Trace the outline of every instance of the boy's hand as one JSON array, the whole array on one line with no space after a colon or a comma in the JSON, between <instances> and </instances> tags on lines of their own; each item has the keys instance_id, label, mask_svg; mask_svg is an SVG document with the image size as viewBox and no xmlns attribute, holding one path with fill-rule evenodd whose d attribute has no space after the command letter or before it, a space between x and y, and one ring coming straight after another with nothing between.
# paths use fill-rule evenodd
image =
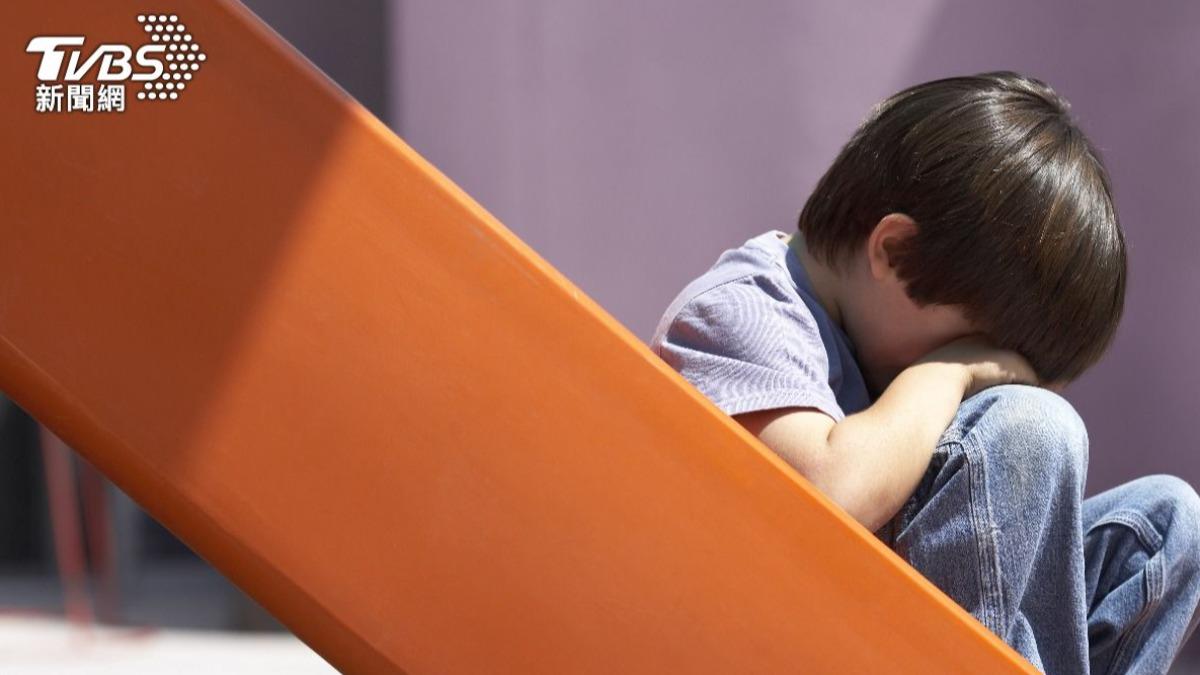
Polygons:
<instances>
[{"instance_id":1,"label":"boy's hand","mask_svg":"<svg viewBox=\"0 0 1200 675\"><path fill-rule=\"evenodd\" d=\"M1042 386L1060 393L1064 383L1056 382L1043 385L1027 360L1015 351L997 348L986 338L980 335L968 335L946 343L920 358L917 362L937 362L961 364L965 371L964 399L985 388L999 384L1016 383Z\"/></svg>"}]
</instances>

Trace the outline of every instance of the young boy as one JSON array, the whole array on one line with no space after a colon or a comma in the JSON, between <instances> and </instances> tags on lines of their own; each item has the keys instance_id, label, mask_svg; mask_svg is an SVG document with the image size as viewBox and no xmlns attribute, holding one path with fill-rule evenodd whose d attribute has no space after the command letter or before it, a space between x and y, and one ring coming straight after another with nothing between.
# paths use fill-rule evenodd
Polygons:
<instances>
[{"instance_id":1,"label":"young boy","mask_svg":"<svg viewBox=\"0 0 1200 675\"><path fill-rule=\"evenodd\" d=\"M671 302L650 341L653 351L974 616L1045 673L1164 673L1191 630L1200 592L1200 498L1186 482L1171 476L1146 476L1084 500L1088 440L1083 421L1059 391L1099 359L1110 343L1123 310L1127 253L1100 155L1069 116L1069 104L1042 81L1006 71L937 80L907 88L875 106L818 184L800 213L797 234L770 229L725 252Z\"/></svg>"}]
</instances>

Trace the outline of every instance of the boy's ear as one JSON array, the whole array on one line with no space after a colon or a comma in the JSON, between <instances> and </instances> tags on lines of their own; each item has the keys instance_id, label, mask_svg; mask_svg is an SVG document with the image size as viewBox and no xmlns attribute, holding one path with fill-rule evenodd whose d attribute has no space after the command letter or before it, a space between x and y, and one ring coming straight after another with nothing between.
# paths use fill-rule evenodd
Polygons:
<instances>
[{"instance_id":1,"label":"boy's ear","mask_svg":"<svg viewBox=\"0 0 1200 675\"><path fill-rule=\"evenodd\" d=\"M866 254L873 278L881 280L890 275L895 276L895 260L896 252L908 238L916 234L918 227L915 221L904 213L889 213L878 222L868 239L866 245Z\"/></svg>"}]
</instances>

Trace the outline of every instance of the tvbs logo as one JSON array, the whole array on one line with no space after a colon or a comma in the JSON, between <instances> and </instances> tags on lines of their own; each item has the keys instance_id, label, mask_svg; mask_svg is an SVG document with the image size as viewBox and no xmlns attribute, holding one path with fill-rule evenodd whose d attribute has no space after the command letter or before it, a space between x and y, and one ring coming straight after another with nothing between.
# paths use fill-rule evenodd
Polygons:
<instances>
[{"instance_id":1,"label":"tvbs logo","mask_svg":"<svg viewBox=\"0 0 1200 675\"><path fill-rule=\"evenodd\" d=\"M151 41L136 47L125 44L101 44L88 51L86 37L77 35L35 36L26 47L26 53L41 54L36 77L40 81L35 90L35 110L40 113L61 112L124 112L126 108L126 82L137 83L137 100L170 101L179 99L207 57L177 15L153 14L136 17Z\"/></svg>"}]
</instances>

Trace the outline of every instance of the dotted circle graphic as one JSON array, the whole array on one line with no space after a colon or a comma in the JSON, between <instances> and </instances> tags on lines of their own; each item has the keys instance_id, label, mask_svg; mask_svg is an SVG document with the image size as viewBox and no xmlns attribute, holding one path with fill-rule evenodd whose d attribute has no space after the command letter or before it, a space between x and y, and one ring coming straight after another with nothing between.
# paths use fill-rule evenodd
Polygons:
<instances>
[{"instance_id":1,"label":"dotted circle graphic","mask_svg":"<svg viewBox=\"0 0 1200 675\"><path fill-rule=\"evenodd\" d=\"M143 27L144 32L149 34L151 42L162 44L165 66L155 80L145 83L145 90L137 93L137 99L158 101L179 99L179 92L185 88L185 81L190 81L207 57L179 17L174 14L139 14L136 19Z\"/></svg>"}]
</instances>

